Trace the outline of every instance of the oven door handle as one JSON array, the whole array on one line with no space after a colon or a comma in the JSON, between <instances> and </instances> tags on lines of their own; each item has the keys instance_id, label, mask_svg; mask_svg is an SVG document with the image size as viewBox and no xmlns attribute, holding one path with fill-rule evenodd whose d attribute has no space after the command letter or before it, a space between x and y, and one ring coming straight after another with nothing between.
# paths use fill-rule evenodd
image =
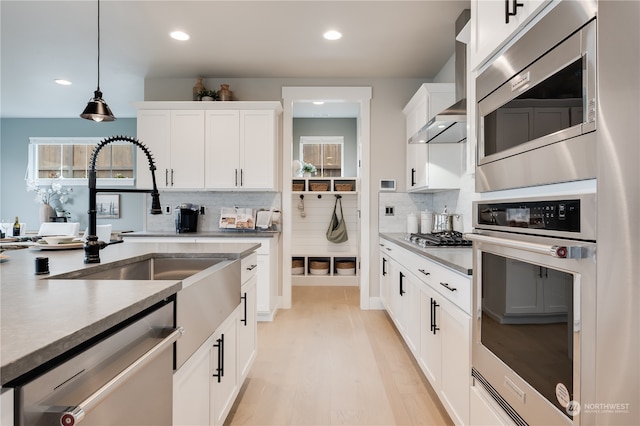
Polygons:
<instances>
[{"instance_id":1,"label":"oven door handle","mask_svg":"<svg viewBox=\"0 0 640 426\"><path fill-rule=\"evenodd\" d=\"M503 238L494 237L471 233L464 235L465 239L473 241L498 245L505 247L528 251L533 253L552 256L558 258L585 258L587 253L586 247L574 246L565 246L541 244Z\"/></svg>"},{"instance_id":2,"label":"oven door handle","mask_svg":"<svg viewBox=\"0 0 640 426\"><path fill-rule=\"evenodd\" d=\"M72 426L82 421L89 412L97 406L119 386L128 380L157 355L181 337L185 330L181 327L179 327L170 334L127 367L112 379L78 405L61 414L60 425L65 426Z\"/></svg>"}]
</instances>

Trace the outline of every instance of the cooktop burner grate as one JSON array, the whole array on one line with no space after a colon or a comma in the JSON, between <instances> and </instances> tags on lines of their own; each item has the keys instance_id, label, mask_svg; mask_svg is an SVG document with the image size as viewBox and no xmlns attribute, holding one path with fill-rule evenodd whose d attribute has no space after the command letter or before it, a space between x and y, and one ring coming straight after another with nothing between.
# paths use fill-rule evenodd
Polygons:
<instances>
[{"instance_id":1,"label":"cooktop burner grate","mask_svg":"<svg viewBox=\"0 0 640 426\"><path fill-rule=\"evenodd\" d=\"M412 233L404 239L422 247L442 246L453 247L462 247L471 246L472 242L463 238L462 232L454 231L447 231L443 232L427 234L421 233Z\"/></svg>"}]
</instances>

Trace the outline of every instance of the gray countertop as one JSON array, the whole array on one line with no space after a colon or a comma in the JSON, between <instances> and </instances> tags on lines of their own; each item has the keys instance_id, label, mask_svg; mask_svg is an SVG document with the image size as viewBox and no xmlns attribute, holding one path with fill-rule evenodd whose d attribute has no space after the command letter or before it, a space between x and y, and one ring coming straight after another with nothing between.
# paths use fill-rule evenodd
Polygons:
<instances>
[{"instance_id":1,"label":"gray countertop","mask_svg":"<svg viewBox=\"0 0 640 426\"><path fill-rule=\"evenodd\" d=\"M435 261L443 265L460 273L468 275L472 275L472 269L473 265L472 256L472 251L471 247L435 247L423 248L404 240L406 234L402 233L380 233L379 236L388 240L412 252Z\"/></svg>"},{"instance_id":2,"label":"gray countertop","mask_svg":"<svg viewBox=\"0 0 640 426\"><path fill-rule=\"evenodd\" d=\"M0 267L1 331L0 366L0 378L3 385L15 379L48 361L179 291L182 286L180 281L117 281L48 279L51 276L133 258L146 256L156 253L179 253L183 256L193 254L232 259L242 258L257 249L260 245L256 243L211 243L207 244L185 243L124 243L107 246L100 252L101 264L84 265L84 253L83 249L57 250L39 250L35 248L7 251ZM35 257L49 257L50 275L35 275Z\"/></svg>"},{"instance_id":3,"label":"gray countertop","mask_svg":"<svg viewBox=\"0 0 640 426\"><path fill-rule=\"evenodd\" d=\"M267 230L263 231L259 230L241 230L227 229L229 230L209 231L186 233L179 233L168 231L155 231L151 232L145 231L139 231L120 234L124 238L135 237L166 237L189 238L272 238L280 235L280 231L273 231Z\"/></svg>"}]
</instances>

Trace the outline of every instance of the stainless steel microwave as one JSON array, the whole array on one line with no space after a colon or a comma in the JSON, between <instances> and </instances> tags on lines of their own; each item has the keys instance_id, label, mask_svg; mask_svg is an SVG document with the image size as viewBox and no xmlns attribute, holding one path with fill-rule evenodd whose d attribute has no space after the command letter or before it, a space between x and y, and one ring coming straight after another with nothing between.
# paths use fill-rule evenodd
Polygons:
<instances>
[{"instance_id":1,"label":"stainless steel microwave","mask_svg":"<svg viewBox=\"0 0 640 426\"><path fill-rule=\"evenodd\" d=\"M481 192L588 179L596 177L595 147L597 90L596 77L596 2L577 2L569 1L559 3L479 74L476 81L478 154L476 172L476 191Z\"/></svg>"}]
</instances>

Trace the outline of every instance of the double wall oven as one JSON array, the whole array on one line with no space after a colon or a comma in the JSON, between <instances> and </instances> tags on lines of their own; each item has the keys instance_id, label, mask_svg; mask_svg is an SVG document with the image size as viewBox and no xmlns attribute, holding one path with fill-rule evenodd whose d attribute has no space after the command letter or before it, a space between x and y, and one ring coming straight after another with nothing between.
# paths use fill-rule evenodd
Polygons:
<instances>
[{"instance_id":1,"label":"double wall oven","mask_svg":"<svg viewBox=\"0 0 640 426\"><path fill-rule=\"evenodd\" d=\"M474 271L472 373L476 385L481 385L517 424L580 424L579 405L581 401L592 401L595 391L593 382L584 378L591 377L595 363L595 300L596 294L595 193L567 196L474 202L473 216L474 233L465 236L473 241L473 267Z\"/></svg>"}]
</instances>

